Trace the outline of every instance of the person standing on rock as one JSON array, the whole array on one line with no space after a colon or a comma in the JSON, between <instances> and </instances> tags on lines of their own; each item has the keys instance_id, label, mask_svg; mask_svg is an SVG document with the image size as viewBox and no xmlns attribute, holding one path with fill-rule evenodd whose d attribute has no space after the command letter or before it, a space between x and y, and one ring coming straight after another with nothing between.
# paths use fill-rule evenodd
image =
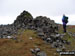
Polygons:
<instances>
[{"instance_id":1,"label":"person standing on rock","mask_svg":"<svg viewBox=\"0 0 75 56\"><path fill-rule=\"evenodd\" d=\"M66 33L66 25L68 22L68 18L69 17L65 16L65 14L63 14L62 23L63 21L63 32Z\"/></svg>"}]
</instances>

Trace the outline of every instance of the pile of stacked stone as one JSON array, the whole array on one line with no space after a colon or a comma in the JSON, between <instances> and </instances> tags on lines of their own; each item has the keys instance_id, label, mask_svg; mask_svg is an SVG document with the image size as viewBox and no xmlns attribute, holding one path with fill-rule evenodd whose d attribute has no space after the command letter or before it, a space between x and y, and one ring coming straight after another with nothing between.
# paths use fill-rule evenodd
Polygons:
<instances>
[{"instance_id":1,"label":"pile of stacked stone","mask_svg":"<svg viewBox=\"0 0 75 56\"><path fill-rule=\"evenodd\" d=\"M18 16L17 17L17 18L14 22L13 24L15 28L20 29L21 28L25 28L23 29L27 28L30 24L32 24L33 17L32 16L29 12L25 11L24 11Z\"/></svg>"},{"instance_id":2,"label":"pile of stacked stone","mask_svg":"<svg viewBox=\"0 0 75 56\"><path fill-rule=\"evenodd\" d=\"M17 18L14 22L14 23L6 25L0 25L0 38L7 38L7 36L10 36L14 34L17 34L17 31L22 28L25 29L27 29L28 28L31 23L32 25L31 21L32 23L33 18L29 12L25 11L23 11Z\"/></svg>"},{"instance_id":3,"label":"pile of stacked stone","mask_svg":"<svg viewBox=\"0 0 75 56\"><path fill-rule=\"evenodd\" d=\"M45 34L45 36L50 37L51 34L56 34L58 29L58 27L56 23L52 20L49 20L51 19L44 16L39 16L35 18L34 21L34 25L38 33L41 33L38 35L42 34L40 35Z\"/></svg>"},{"instance_id":4,"label":"pile of stacked stone","mask_svg":"<svg viewBox=\"0 0 75 56\"><path fill-rule=\"evenodd\" d=\"M56 23L55 24L54 20L51 20L51 19L44 16L39 16L35 18L33 18L31 14L29 12L25 11L23 11L17 18L14 22L13 24L8 25L4 25L0 26L0 37L3 37L4 35L8 36L9 35L16 34L19 29L31 29L36 31L39 37L45 41L49 42L47 43L51 43L54 45L52 46L58 47L63 45L63 43L67 43L67 41L63 40L62 39L60 34L58 34L57 30L58 32L58 27Z\"/></svg>"},{"instance_id":5,"label":"pile of stacked stone","mask_svg":"<svg viewBox=\"0 0 75 56\"><path fill-rule=\"evenodd\" d=\"M17 32L15 31L13 26L8 24L9 25L0 25L0 38L6 38L6 37L11 35Z\"/></svg>"},{"instance_id":6,"label":"pile of stacked stone","mask_svg":"<svg viewBox=\"0 0 75 56\"><path fill-rule=\"evenodd\" d=\"M24 11L17 17L18 18L14 21L13 26L18 29L22 28L26 29L25 28L29 29L27 28L35 30L34 29L36 30L40 28L40 29L44 30L44 28L49 28L53 28L53 30L57 30L55 29L57 26L56 24L53 20L49 20L51 19L44 16L39 16L35 18L34 19L30 13L29 12L25 11ZM48 30L49 30L50 29L48 29Z\"/></svg>"},{"instance_id":7,"label":"pile of stacked stone","mask_svg":"<svg viewBox=\"0 0 75 56\"><path fill-rule=\"evenodd\" d=\"M31 14L29 12L25 11L23 11L17 18L14 22L13 25L16 27L14 28L20 29L18 28L29 29L35 30L40 38L49 43L53 45L52 46L57 48L58 47L65 47L62 45L67 44L69 44L69 42L67 42L67 41L62 39L63 36L64 38L64 35L62 34L58 34L57 30L58 32L58 25L53 21L55 20L50 20L52 19L45 17L47 16L39 16L35 18L33 18Z\"/></svg>"}]
</instances>

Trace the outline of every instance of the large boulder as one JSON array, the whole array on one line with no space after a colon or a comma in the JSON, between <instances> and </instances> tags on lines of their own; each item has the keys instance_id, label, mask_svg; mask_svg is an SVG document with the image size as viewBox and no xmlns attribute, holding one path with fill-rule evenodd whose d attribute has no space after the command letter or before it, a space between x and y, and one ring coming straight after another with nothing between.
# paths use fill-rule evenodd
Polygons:
<instances>
[{"instance_id":1,"label":"large boulder","mask_svg":"<svg viewBox=\"0 0 75 56\"><path fill-rule=\"evenodd\" d=\"M23 11L18 17L17 15L17 19L13 22L15 23L13 23L15 27L20 28L26 26L30 23L31 23L33 19L32 15L28 12L27 11Z\"/></svg>"}]
</instances>

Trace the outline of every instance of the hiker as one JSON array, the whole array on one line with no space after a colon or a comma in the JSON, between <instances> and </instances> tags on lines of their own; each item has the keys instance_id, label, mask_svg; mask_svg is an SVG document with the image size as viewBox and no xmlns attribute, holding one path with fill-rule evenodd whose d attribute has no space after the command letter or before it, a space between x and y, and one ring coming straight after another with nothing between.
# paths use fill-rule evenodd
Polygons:
<instances>
[{"instance_id":1,"label":"hiker","mask_svg":"<svg viewBox=\"0 0 75 56\"><path fill-rule=\"evenodd\" d=\"M66 14L63 14L62 23L63 21L63 29L65 34L66 32L66 25L68 22L68 17L64 15Z\"/></svg>"}]
</instances>

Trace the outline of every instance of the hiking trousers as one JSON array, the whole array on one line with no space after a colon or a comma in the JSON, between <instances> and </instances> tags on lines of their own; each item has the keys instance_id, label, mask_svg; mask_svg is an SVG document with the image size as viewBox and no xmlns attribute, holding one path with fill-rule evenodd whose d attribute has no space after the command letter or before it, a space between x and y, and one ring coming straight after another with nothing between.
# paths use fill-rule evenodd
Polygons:
<instances>
[{"instance_id":1,"label":"hiking trousers","mask_svg":"<svg viewBox=\"0 0 75 56\"><path fill-rule=\"evenodd\" d=\"M63 24L63 32L66 33L66 24Z\"/></svg>"}]
</instances>

